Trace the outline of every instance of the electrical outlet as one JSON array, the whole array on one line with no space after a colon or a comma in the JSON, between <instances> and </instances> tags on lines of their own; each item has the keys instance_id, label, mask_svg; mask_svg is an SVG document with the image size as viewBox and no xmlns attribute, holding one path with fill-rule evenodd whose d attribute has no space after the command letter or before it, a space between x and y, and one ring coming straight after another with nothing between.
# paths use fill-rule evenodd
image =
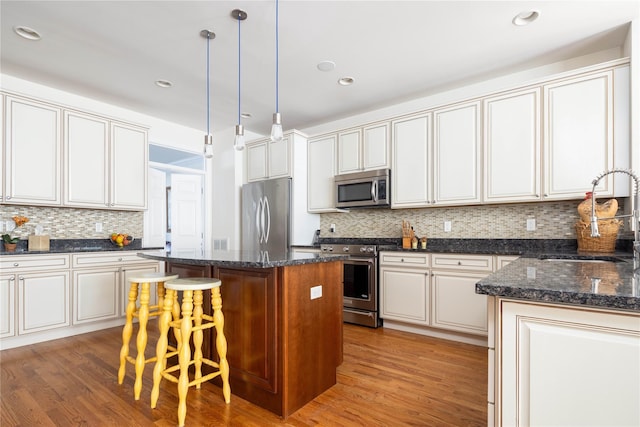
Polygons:
<instances>
[{"instance_id":1,"label":"electrical outlet","mask_svg":"<svg viewBox=\"0 0 640 427\"><path fill-rule=\"evenodd\" d=\"M451 222L452 221L444 221L444 232L451 232L452 227Z\"/></svg>"},{"instance_id":2,"label":"electrical outlet","mask_svg":"<svg viewBox=\"0 0 640 427\"><path fill-rule=\"evenodd\" d=\"M100 233L101 232L103 231L103 224L100 222L96 222L95 225L95 231Z\"/></svg>"},{"instance_id":3,"label":"electrical outlet","mask_svg":"<svg viewBox=\"0 0 640 427\"><path fill-rule=\"evenodd\" d=\"M536 229L536 222L535 218L528 218L526 222L526 230L529 231L535 231Z\"/></svg>"},{"instance_id":4,"label":"electrical outlet","mask_svg":"<svg viewBox=\"0 0 640 427\"><path fill-rule=\"evenodd\" d=\"M310 299L316 299L322 297L322 285L317 285L319 286L315 286L310 289Z\"/></svg>"},{"instance_id":5,"label":"electrical outlet","mask_svg":"<svg viewBox=\"0 0 640 427\"><path fill-rule=\"evenodd\" d=\"M7 220L5 223L5 230L6 232L10 232L14 230L15 228L15 222L12 220Z\"/></svg>"},{"instance_id":6,"label":"electrical outlet","mask_svg":"<svg viewBox=\"0 0 640 427\"><path fill-rule=\"evenodd\" d=\"M332 233L334 233L336 230L336 225L332 223L330 226L329 232L330 231Z\"/></svg>"}]
</instances>

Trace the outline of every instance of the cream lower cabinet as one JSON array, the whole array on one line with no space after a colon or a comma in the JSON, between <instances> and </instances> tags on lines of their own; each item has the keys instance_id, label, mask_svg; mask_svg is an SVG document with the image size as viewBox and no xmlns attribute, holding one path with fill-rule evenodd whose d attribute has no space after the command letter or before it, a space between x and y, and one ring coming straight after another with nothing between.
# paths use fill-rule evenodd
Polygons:
<instances>
[{"instance_id":1,"label":"cream lower cabinet","mask_svg":"<svg viewBox=\"0 0 640 427\"><path fill-rule=\"evenodd\" d=\"M496 387L489 389L489 425L506 426L585 426L640 426L640 317L640 313L604 310L591 308L537 303L496 298L495 313L496 318L495 355L489 358L489 371L495 373Z\"/></svg>"},{"instance_id":2,"label":"cream lower cabinet","mask_svg":"<svg viewBox=\"0 0 640 427\"><path fill-rule=\"evenodd\" d=\"M430 305L429 254L424 254L381 252L380 257L379 281L380 301L380 318L399 321L421 325L429 325L430 319Z\"/></svg>"}]
</instances>

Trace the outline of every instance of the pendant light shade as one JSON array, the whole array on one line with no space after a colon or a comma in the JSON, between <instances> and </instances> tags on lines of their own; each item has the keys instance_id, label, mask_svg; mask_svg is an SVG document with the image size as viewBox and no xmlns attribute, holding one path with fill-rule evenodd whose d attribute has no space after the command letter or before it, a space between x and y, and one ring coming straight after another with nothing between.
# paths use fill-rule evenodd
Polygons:
<instances>
[{"instance_id":1,"label":"pendant light shade","mask_svg":"<svg viewBox=\"0 0 640 427\"><path fill-rule=\"evenodd\" d=\"M241 22L247 19L248 16L246 12L239 9L234 9L232 12L232 17L237 20L238 24L238 122L235 128L234 148L239 151L243 150L245 146L244 129L241 123Z\"/></svg>"},{"instance_id":2,"label":"pendant light shade","mask_svg":"<svg viewBox=\"0 0 640 427\"><path fill-rule=\"evenodd\" d=\"M272 141L276 142L282 140L283 136L283 130L281 122L281 116L279 112L279 1L276 0L276 16L275 20L276 36L275 35L276 52L275 93L276 91L275 100L276 111L273 116L273 122L270 136Z\"/></svg>"},{"instance_id":3,"label":"pendant light shade","mask_svg":"<svg viewBox=\"0 0 640 427\"><path fill-rule=\"evenodd\" d=\"M209 79L210 73L209 69L210 67L210 41L215 38L215 33L208 30L202 30L200 33L201 36L207 39L206 68L206 105L207 115L206 120L207 126L206 133L204 137L204 154L205 158L213 158L213 137L210 128L210 83Z\"/></svg>"}]
</instances>

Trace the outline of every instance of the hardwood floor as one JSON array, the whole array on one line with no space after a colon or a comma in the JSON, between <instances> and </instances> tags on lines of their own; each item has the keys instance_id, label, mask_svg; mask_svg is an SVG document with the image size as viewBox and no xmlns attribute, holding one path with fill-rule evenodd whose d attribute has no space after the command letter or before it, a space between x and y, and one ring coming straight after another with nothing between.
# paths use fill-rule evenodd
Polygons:
<instances>
[{"instance_id":1,"label":"hardwood floor","mask_svg":"<svg viewBox=\"0 0 640 427\"><path fill-rule=\"evenodd\" d=\"M285 420L232 394L231 403L225 406L220 388L207 382L200 391L189 388L186 426L481 426L486 425L487 352L486 348L384 329L374 329L344 324L344 363L338 368L338 383ZM141 400L133 401L133 365L128 365L124 385L116 384L121 327L106 330L0 352L0 376L1 426L174 426L177 422L177 394L175 385L163 380L158 408L152 410L149 406L152 364L146 367ZM149 346L155 346L155 341L150 340Z\"/></svg>"}]
</instances>

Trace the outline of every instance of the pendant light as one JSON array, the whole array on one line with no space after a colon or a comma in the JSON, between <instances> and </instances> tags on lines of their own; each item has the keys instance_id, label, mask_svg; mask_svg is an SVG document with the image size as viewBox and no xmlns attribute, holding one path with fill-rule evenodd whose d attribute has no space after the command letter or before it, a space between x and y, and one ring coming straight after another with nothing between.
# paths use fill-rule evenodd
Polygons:
<instances>
[{"instance_id":1,"label":"pendant light","mask_svg":"<svg viewBox=\"0 0 640 427\"><path fill-rule=\"evenodd\" d=\"M209 70L210 62L210 40L215 39L215 33L208 30L202 30L200 33L201 36L207 39L206 69L206 92L207 118L206 116L207 129L206 134L204 140L204 154L205 158L213 158L213 137L210 131L210 85L209 78L210 74Z\"/></svg>"},{"instance_id":2,"label":"pendant light","mask_svg":"<svg viewBox=\"0 0 640 427\"><path fill-rule=\"evenodd\" d=\"M275 142L281 141L283 137L283 131L281 121L281 116L279 112L279 1L276 0L276 17L275 21L276 35L275 39L276 49L276 55L275 90L276 94L275 99L275 103L276 109L273 115L273 122L271 130L271 140Z\"/></svg>"},{"instance_id":3,"label":"pendant light","mask_svg":"<svg viewBox=\"0 0 640 427\"><path fill-rule=\"evenodd\" d=\"M241 123L241 54L240 56L241 48L241 21L246 20L248 16L246 12L239 9L234 9L232 12L232 17L238 21L238 123L235 128L235 133L234 148L239 151L244 149L245 146L244 129Z\"/></svg>"}]
</instances>

